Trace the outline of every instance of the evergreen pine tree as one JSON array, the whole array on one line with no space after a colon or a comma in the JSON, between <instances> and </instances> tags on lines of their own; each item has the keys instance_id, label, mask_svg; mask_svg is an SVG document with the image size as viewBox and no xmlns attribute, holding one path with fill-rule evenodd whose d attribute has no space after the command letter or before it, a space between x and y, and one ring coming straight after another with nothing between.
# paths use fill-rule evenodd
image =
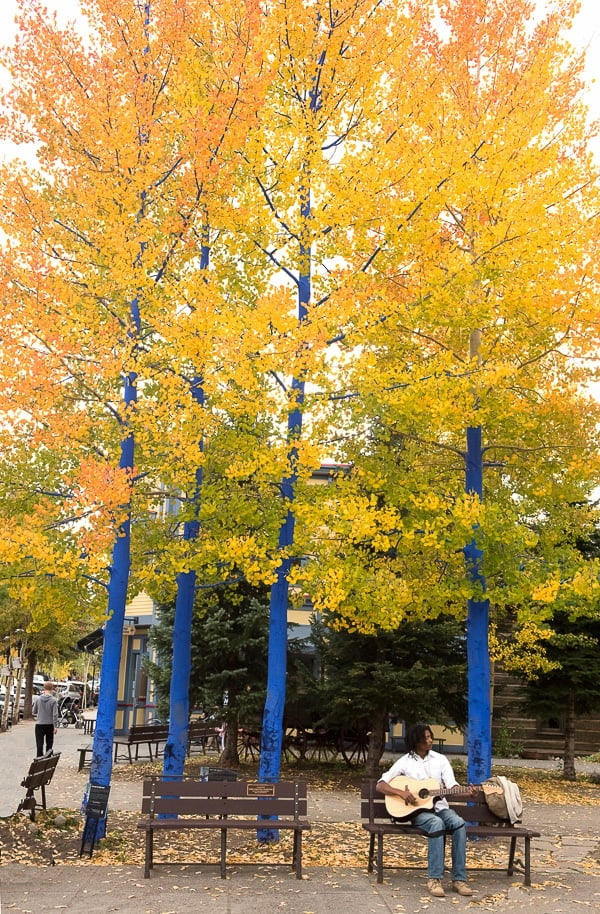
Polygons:
<instances>
[{"instance_id":1,"label":"evergreen pine tree","mask_svg":"<svg viewBox=\"0 0 600 914\"><path fill-rule=\"evenodd\" d=\"M263 705L267 668L268 619L267 587L254 587L243 581L199 591L196 596L192 636L192 672L190 686L190 708L201 708L218 725L225 724L225 740L220 762L225 765L239 764L237 737L239 723L258 722ZM157 688L160 712L167 710L171 672L172 638L174 604L170 602L159 606L160 623L151 631L150 641L156 652L156 661L148 665L148 670Z\"/></svg>"}]
</instances>

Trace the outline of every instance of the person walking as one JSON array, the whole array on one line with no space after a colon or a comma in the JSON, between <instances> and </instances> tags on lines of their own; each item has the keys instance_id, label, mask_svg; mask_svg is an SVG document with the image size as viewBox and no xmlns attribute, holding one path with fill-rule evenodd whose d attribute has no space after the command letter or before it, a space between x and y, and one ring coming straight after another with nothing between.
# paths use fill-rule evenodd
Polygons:
<instances>
[{"instance_id":1,"label":"person walking","mask_svg":"<svg viewBox=\"0 0 600 914\"><path fill-rule=\"evenodd\" d=\"M59 720L57 699L54 693L54 684L48 681L44 683L44 692L35 698L33 705L33 713L36 718L35 732L36 746L36 754L38 758L43 756L52 754L55 734L57 729ZM44 742L46 751L44 753Z\"/></svg>"}]
</instances>

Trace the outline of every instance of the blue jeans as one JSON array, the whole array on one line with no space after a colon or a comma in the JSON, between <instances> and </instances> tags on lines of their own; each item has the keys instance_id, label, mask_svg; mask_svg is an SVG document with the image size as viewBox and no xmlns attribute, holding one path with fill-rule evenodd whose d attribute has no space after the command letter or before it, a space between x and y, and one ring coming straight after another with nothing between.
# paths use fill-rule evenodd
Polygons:
<instances>
[{"instance_id":1,"label":"blue jeans","mask_svg":"<svg viewBox=\"0 0 600 914\"><path fill-rule=\"evenodd\" d=\"M444 872L445 835L450 833L452 844L452 881L466 881L466 832L464 820L451 809L442 809L437 812L427 810L417 813L412 820L414 825L426 832L428 836L428 879L442 879Z\"/></svg>"}]
</instances>

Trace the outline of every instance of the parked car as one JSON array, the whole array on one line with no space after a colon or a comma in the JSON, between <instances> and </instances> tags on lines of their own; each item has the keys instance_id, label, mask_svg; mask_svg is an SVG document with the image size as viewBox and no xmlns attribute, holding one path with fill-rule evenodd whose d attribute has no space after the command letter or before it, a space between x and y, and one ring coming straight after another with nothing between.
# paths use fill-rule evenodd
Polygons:
<instances>
[{"instance_id":1,"label":"parked car","mask_svg":"<svg viewBox=\"0 0 600 914\"><path fill-rule=\"evenodd\" d=\"M69 697L82 699L84 689L84 683L79 681L71 680L57 683L57 694L59 698Z\"/></svg>"},{"instance_id":2,"label":"parked car","mask_svg":"<svg viewBox=\"0 0 600 914\"><path fill-rule=\"evenodd\" d=\"M24 713L25 693L25 686L22 684L19 702L19 715L22 719ZM9 716L12 718L14 711L16 688L14 684L11 690ZM3 713L6 693L6 686L0 686L0 715ZM40 686L34 683L32 689L32 700L44 690Z\"/></svg>"},{"instance_id":3,"label":"parked car","mask_svg":"<svg viewBox=\"0 0 600 914\"><path fill-rule=\"evenodd\" d=\"M32 703L35 699L35 698L43 692L43 685L41 686L34 682L32 685ZM19 713L22 718L24 710L25 694L25 686L23 685L21 689L21 695L19 705Z\"/></svg>"},{"instance_id":4,"label":"parked car","mask_svg":"<svg viewBox=\"0 0 600 914\"><path fill-rule=\"evenodd\" d=\"M3 715L5 706L6 698L6 686L2 685L0 688L0 716ZM14 706L14 688L9 697L9 719L11 719L13 714Z\"/></svg>"}]
</instances>

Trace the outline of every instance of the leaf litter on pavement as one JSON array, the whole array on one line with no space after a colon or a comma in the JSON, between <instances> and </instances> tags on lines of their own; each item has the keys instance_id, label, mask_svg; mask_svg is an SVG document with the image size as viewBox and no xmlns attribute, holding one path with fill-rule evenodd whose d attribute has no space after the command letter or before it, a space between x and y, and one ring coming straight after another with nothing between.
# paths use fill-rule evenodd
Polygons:
<instances>
[{"instance_id":1,"label":"leaf litter on pavement","mask_svg":"<svg viewBox=\"0 0 600 914\"><path fill-rule=\"evenodd\" d=\"M312 829L303 836L303 862L305 866L324 866L332 868L366 868L369 839L359 820L359 785L362 778L361 773L327 766L316 769L282 771L283 777L300 777L308 781L309 789L345 791L355 801L342 811L345 818L356 809L356 821L312 821ZM3 863L14 862L36 865L53 864L85 865L90 859L88 854L80 856L81 834L84 821L78 811L50 809L37 811L36 822L32 824L28 815L18 814L0 820L0 855ZM525 803L525 825L528 804L567 806L576 818L577 808L600 806L600 784L592 778L579 777L576 782L564 781L558 772L524 769L503 771L499 766L494 773L505 773L518 782ZM145 834L136 827L140 816L135 812L109 812L107 835L93 849L93 863L97 865L124 864L143 867ZM211 832L162 833L155 838L155 862L219 864L219 831ZM290 864L292 855L292 835L282 830L278 843L267 845L259 844L253 835L233 831L228 834L228 865L245 864ZM426 859L426 841L401 836L386 844L386 867L423 867ZM480 841L470 842L469 858L472 868L500 869L506 866L508 841ZM160 774L160 767L149 764L117 766L113 771L115 780L141 781L150 774ZM600 870L599 852L580 864L591 871ZM194 776L201 761L186 768L186 775ZM251 765L241 775L251 780L256 774Z\"/></svg>"}]
</instances>

